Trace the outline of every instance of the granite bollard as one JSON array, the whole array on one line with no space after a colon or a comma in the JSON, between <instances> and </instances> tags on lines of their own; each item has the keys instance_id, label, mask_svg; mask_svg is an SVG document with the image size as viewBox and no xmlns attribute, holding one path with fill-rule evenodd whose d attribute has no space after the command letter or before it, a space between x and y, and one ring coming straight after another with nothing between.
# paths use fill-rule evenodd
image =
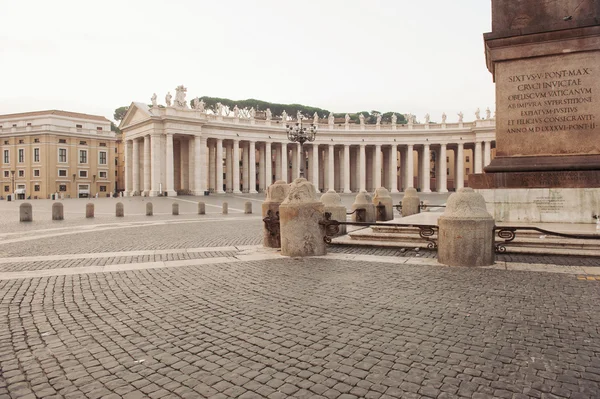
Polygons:
<instances>
[{"instance_id":1,"label":"granite bollard","mask_svg":"<svg viewBox=\"0 0 600 399\"><path fill-rule=\"evenodd\" d=\"M451 195L448 199L445 211L438 219L439 232L438 243L438 262L450 266L486 266L493 265L495 260L494 243L494 230L495 222L493 218L487 211L485 201L482 195L476 192L471 188L463 188Z\"/></svg>"},{"instance_id":2,"label":"granite bollard","mask_svg":"<svg viewBox=\"0 0 600 399\"><path fill-rule=\"evenodd\" d=\"M252 204L249 200L248 202L245 202L244 213L247 214L252 214Z\"/></svg>"},{"instance_id":3,"label":"granite bollard","mask_svg":"<svg viewBox=\"0 0 600 399\"><path fill-rule=\"evenodd\" d=\"M222 207L222 214L228 214L228 204L227 202L223 202Z\"/></svg>"},{"instance_id":4,"label":"granite bollard","mask_svg":"<svg viewBox=\"0 0 600 399\"><path fill-rule=\"evenodd\" d=\"M20 222L29 222L33 221L32 206L30 203L22 203L19 208L20 212Z\"/></svg>"},{"instance_id":5,"label":"granite bollard","mask_svg":"<svg viewBox=\"0 0 600 399\"><path fill-rule=\"evenodd\" d=\"M95 214L95 207L93 203L87 203L86 206L86 218L94 218Z\"/></svg>"},{"instance_id":6,"label":"granite bollard","mask_svg":"<svg viewBox=\"0 0 600 399\"><path fill-rule=\"evenodd\" d=\"M172 215L179 215L179 204L177 203L173 203L172 206Z\"/></svg>"},{"instance_id":7,"label":"granite bollard","mask_svg":"<svg viewBox=\"0 0 600 399\"><path fill-rule=\"evenodd\" d=\"M419 213L420 211L420 200L418 196L415 188L411 187L406 189L404 196L401 203L402 205L402 216L404 217Z\"/></svg>"},{"instance_id":8,"label":"granite bollard","mask_svg":"<svg viewBox=\"0 0 600 399\"><path fill-rule=\"evenodd\" d=\"M116 203L115 211L116 217L124 217L124 206L122 202L117 202L119 203Z\"/></svg>"},{"instance_id":9,"label":"granite bollard","mask_svg":"<svg viewBox=\"0 0 600 399\"><path fill-rule=\"evenodd\" d=\"M389 192L385 187L381 187L376 189L373 198L373 203L376 207L376 211L378 205L383 205L384 212L376 212L376 221L388 221L394 219L393 208L393 201Z\"/></svg>"},{"instance_id":10,"label":"granite bollard","mask_svg":"<svg viewBox=\"0 0 600 399\"><path fill-rule=\"evenodd\" d=\"M63 204L58 202L54 202L52 206L52 220L64 220L64 211Z\"/></svg>"},{"instance_id":11,"label":"granite bollard","mask_svg":"<svg viewBox=\"0 0 600 399\"><path fill-rule=\"evenodd\" d=\"M198 215L205 215L205 203L203 202L198 202Z\"/></svg>"},{"instance_id":12,"label":"granite bollard","mask_svg":"<svg viewBox=\"0 0 600 399\"><path fill-rule=\"evenodd\" d=\"M324 218L324 205L317 199L315 186L303 178L297 178L290 186L288 195L279 207L281 239L281 254L285 256L297 257L325 255L327 253L326 244L324 240L325 232L325 228L318 223Z\"/></svg>"},{"instance_id":13,"label":"granite bollard","mask_svg":"<svg viewBox=\"0 0 600 399\"><path fill-rule=\"evenodd\" d=\"M286 198L289 191L290 185L284 181L277 181L267 188L266 200L262 204L262 216L264 220L270 213L271 217L278 218L279 216L279 209L281 204ZM271 232L267 228L266 224L263 223L263 246L270 248L281 248L281 239L279 230Z\"/></svg>"},{"instance_id":14,"label":"granite bollard","mask_svg":"<svg viewBox=\"0 0 600 399\"><path fill-rule=\"evenodd\" d=\"M153 206L152 202L147 202L146 205L146 216L153 216Z\"/></svg>"},{"instance_id":15,"label":"granite bollard","mask_svg":"<svg viewBox=\"0 0 600 399\"><path fill-rule=\"evenodd\" d=\"M329 190L321 196L320 200L324 206L324 212L328 212L331 213L331 220L335 220L341 222L346 222L347 218L346 212L346 208L342 205L341 196L334 191L336 190ZM339 233L336 235L343 235L347 233L346 225L339 225Z\"/></svg>"},{"instance_id":16,"label":"granite bollard","mask_svg":"<svg viewBox=\"0 0 600 399\"><path fill-rule=\"evenodd\" d=\"M357 222L367 222L371 223L376 221L376 208L372 201L371 197L366 191L362 191L357 194L354 202L352 206L352 211L356 211L358 209L365 209L365 220L358 220L358 213L354 212L352 215L352 221Z\"/></svg>"}]
</instances>

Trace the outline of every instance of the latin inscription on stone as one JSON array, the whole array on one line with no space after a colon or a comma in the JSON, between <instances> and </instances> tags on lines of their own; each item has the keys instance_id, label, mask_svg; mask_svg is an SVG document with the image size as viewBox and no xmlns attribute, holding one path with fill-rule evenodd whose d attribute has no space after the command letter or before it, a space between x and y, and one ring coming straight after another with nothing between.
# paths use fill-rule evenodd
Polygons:
<instances>
[{"instance_id":1,"label":"latin inscription on stone","mask_svg":"<svg viewBox=\"0 0 600 399\"><path fill-rule=\"evenodd\" d=\"M600 153L600 144L594 141L600 138L600 52L590 52L529 59L499 64L496 77L498 109L497 133L502 144L506 144L504 155L567 155Z\"/></svg>"},{"instance_id":2,"label":"latin inscription on stone","mask_svg":"<svg viewBox=\"0 0 600 399\"><path fill-rule=\"evenodd\" d=\"M541 213L560 213L564 209L565 205L565 200L560 196L546 196L544 197L538 197L533 201L537 207L538 211Z\"/></svg>"}]
</instances>

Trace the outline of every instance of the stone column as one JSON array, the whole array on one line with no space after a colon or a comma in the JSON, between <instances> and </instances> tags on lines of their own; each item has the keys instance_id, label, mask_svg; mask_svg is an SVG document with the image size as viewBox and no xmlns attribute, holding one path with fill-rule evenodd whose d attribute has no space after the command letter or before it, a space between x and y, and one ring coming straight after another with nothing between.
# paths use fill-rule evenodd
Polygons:
<instances>
[{"instance_id":1,"label":"stone column","mask_svg":"<svg viewBox=\"0 0 600 399\"><path fill-rule=\"evenodd\" d=\"M440 152L438 157L439 159L439 168L440 170L438 175L439 177L437 191L441 193L448 193L447 186L447 151L446 144L440 144Z\"/></svg>"},{"instance_id":2,"label":"stone column","mask_svg":"<svg viewBox=\"0 0 600 399\"><path fill-rule=\"evenodd\" d=\"M204 143L205 147L205 141L203 142L201 136L194 136L194 174L194 189L193 194L199 196L204 194L204 191L202 175L204 168L202 163L206 160L202 155L202 147Z\"/></svg>"},{"instance_id":3,"label":"stone column","mask_svg":"<svg viewBox=\"0 0 600 399\"><path fill-rule=\"evenodd\" d=\"M265 149L264 142L259 148L259 190L262 192L266 192L267 187L266 183L265 170Z\"/></svg>"},{"instance_id":4,"label":"stone column","mask_svg":"<svg viewBox=\"0 0 600 399\"><path fill-rule=\"evenodd\" d=\"M209 166L209 182L208 187L214 191L215 193L216 189L216 148L213 141L211 141L211 145L208 146L209 160L208 164Z\"/></svg>"},{"instance_id":5,"label":"stone column","mask_svg":"<svg viewBox=\"0 0 600 399\"><path fill-rule=\"evenodd\" d=\"M374 181L374 189L376 189L380 187L382 187L382 181L381 177L382 173L382 158L381 145L377 144L375 147L375 154Z\"/></svg>"},{"instance_id":6,"label":"stone column","mask_svg":"<svg viewBox=\"0 0 600 399\"><path fill-rule=\"evenodd\" d=\"M478 140L475 144L474 152L473 156L474 164L474 173L478 173L476 174L482 173L482 143Z\"/></svg>"},{"instance_id":7,"label":"stone column","mask_svg":"<svg viewBox=\"0 0 600 399\"><path fill-rule=\"evenodd\" d=\"M318 190L319 186L319 147L317 143L313 144L312 153L312 173L311 171L312 183L316 189L314 190Z\"/></svg>"},{"instance_id":8,"label":"stone column","mask_svg":"<svg viewBox=\"0 0 600 399\"><path fill-rule=\"evenodd\" d=\"M149 195L152 196L156 196L159 194L160 190L161 177L160 176L161 167L160 144L160 135L152 135L151 138L151 188Z\"/></svg>"},{"instance_id":9,"label":"stone column","mask_svg":"<svg viewBox=\"0 0 600 399\"><path fill-rule=\"evenodd\" d=\"M131 179L133 162L132 161L132 144L131 140L125 140L124 156L125 166L125 173L124 171L125 179L125 184L124 191L125 195L131 195L132 187Z\"/></svg>"},{"instance_id":10,"label":"stone column","mask_svg":"<svg viewBox=\"0 0 600 399\"><path fill-rule=\"evenodd\" d=\"M489 141L485 141L484 144L484 148L483 165L484 167L489 165L491 161L491 142Z\"/></svg>"},{"instance_id":11,"label":"stone column","mask_svg":"<svg viewBox=\"0 0 600 399\"><path fill-rule=\"evenodd\" d=\"M216 142L216 182L215 193L224 193L223 186L223 143L222 139L217 139Z\"/></svg>"},{"instance_id":12,"label":"stone column","mask_svg":"<svg viewBox=\"0 0 600 399\"><path fill-rule=\"evenodd\" d=\"M242 178L243 176L242 183L242 188L243 192L248 193L249 191L249 143L246 144L248 145L243 146L242 163Z\"/></svg>"},{"instance_id":13,"label":"stone column","mask_svg":"<svg viewBox=\"0 0 600 399\"><path fill-rule=\"evenodd\" d=\"M140 141L137 139L133 139L133 149L132 172L132 181L133 185L132 190L132 195L140 195Z\"/></svg>"},{"instance_id":14,"label":"stone column","mask_svg":"<svg viewBox=\"0 0 600 399\"><path fill-rule=\"evenodd\" d=\"M144 196L148 196L151 189L151 173L150 169L151 159L151 145L150 136L146 135L144 138L144 149L143 170L144 176L143 186Z\"/></svg>"},{"instance_id":15,"label":"stone column","mask_svg":"<svg viewBox=\"0 0 600 399\"><path fill-rule=\"evenodd\" d=\"M343 193L351 193L350 172L351 172L350 161L350 145L344 145L344 154L343 158L344 166L342 169L343 175Z\"/></svg>"},{"instance_id":16,"label":"stone column","mask_svg":"<svg viewBox=\"0 0 600 399\"><path fill-rule=\"evenodd\" d=\"M330 190L334 190L335 192L335 174L334 149L334 145L329 143L328 148L328 189Z\"/></svg>"},{"instance_id":17,"label":"stone column","mask_svg":"<svg viewBox=\"0 0 600 399\"><path fill-rule=\"evenodd\" d=\"M463 143L457 143L457 150L455 156L456 163L455 180L455 190L457 191L464 187L464 147Z\"/></svg>"},{"instance_id":18,"label":"stone column","mask_svg":"<svg viewBox=\"0 0 600 399\"><path fill-rule=\"evenodd\" d=\"M292 147L292 157L291 161L292 165L292 170L291 177L292 181L299 177L299 171L300 161L299 163L300 156L299 152L300 150L299 143L295 143L297 144Z\"/></svg>"},{"instance_id":19,"label":"stone column","mask_svg":"<svg viewBox=\"0 0 600 399\"><path fill-rule=\"evenodd\" d=\"M408 145L406 152L406 183L405 188L414 188L414 162L413 145Z\"/></svg>"},{"instance_id":20,"label":"stone column","mask_svg":"<svg viewBox=\"0 0 600 399\"><path fill-rule=\"evenodd\" d=\"M288 152L287 143L282 143L281 146L281 180L285 181L287 184L288 180Z\"/></svg>"},{"instance_id":21,"label":"stone column","mask_svg":"<svg viewBox=\"0 0 600 399\"><path fill-rule=\"evenodd\" d=\"M256 155L255 142L250 140L249 145L249 193L257 193L256 186Z\"/></svg>"},{"instance_id":22,"label":"stone column","mask_svg":"<svg viewBox=\"0 0 600 399\"><path fill-rule=\"evenodd\" d=\"M297 148L297 158L296 163L294 163L296 171L295 172L296 174L294 179L300 177L300 171L301 167L303 169L305 173L305 177L308 177L307 170L306 160L305 153L302 145L302 148L299 143L296 144Z\"/></svg>"},{"instance_id":23,"label":"stone column","mask_svg":"<svg viewBox=\"0 0 600 399\"><path fill-rule=\"evenodd\" d=\"M225 146L225 173L226 179L225 184L226 188L226 192L233 192L233 163L232 146L230 141Z\"/></svg>"},{"instance_id":24,"label":"stone column","mask_svg":"<svg viewBox=\"0 0 600 399\"><path fill-rule=\"evenodd\" d=\"M266 187L270 186L273 182L272 180L273 176L272 169L272 159L273 161L272 153L271 142L266 142L265 145L265 169Z\"/></svg>"},{"instance_id":25,"label":"stone column","mask_svg":"<svg viewBox=\"0 0 600 399\"><path fill-rule=\"evenodd\" d=\"M390 193L398 193L398 186L397 181L398 183L397 172L397 148L395 144L390 147L390 152L388 160L389 164L388 166L389 170L388 173L390 181L389 185L390 189Z\"/></svg>"},{"instance_id":26,"label":"stone column","mask_svg":"<svg viewBox=\"0 0 600 399\"><path fill-rule=\"evenodd\" d=\"M241 193L240 188L240 171L239 167L240 159L240 155L239 140L233 140L233 147L232 151L233 155L233 193Z\"/></svg>"},{"instance_id":27,"label":"stone column","mask_svg":"<svg viewBox=\"0 0 600 399\"><path fill-rule=\"evenodd\" d=\"M359 192L367 191L366 190L366 145L364 144L360 144L359 164L360 164L359 168L360 172L359 181Z\"/></svg>"},{"instance_id":28,"label":"stone column","mask_svg":"<svg viewBox=\"0 0 600 399\"><path fill-rule=\"evenodd\" d=\"M283 180L282 179L282 166L281 162L282 144L277 145L273 148L275 155L274 154L275 162L275 171L274 169L275 181Z\"/></svg>"},{"instance_id":29,"label":"stone column","mask_svg":"<svg viewBox=\"0 0 600 399\"><path fill-rule=\"evenodd\" d=\"M166 166L165 170L166 180L166 189L164 189L168 196L176 196L174 188L174 165L173 142L173 134L168 133L166 136L166 148L165 152L166 160Z\"/></svg>"},{"instance_id":30,"label":"stone column","mask_svg":"<svg viewBox=\"0 0 600 399\"><path fill-rule=\"evenodd\" d=\"M430 145L425 143L423 150L423 165L422 169L423 173L423 180L422 178L423 183L422 192L427 193L431 193L430 184Z\"/></svg>"}]
</instances>

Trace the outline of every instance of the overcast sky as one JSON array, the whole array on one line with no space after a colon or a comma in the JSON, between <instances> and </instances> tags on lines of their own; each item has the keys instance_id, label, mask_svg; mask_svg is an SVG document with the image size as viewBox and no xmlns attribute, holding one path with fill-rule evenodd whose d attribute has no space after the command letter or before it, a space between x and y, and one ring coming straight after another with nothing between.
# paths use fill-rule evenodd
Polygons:
<instances>
[{"instance_id":1,"label":"overcast sky","mask_svg":"<svg viewBox=\"0 0 600 399\"><path fill-rule=\"evenodd\" d=\"M155 91L163 105L165 93L182 84L188 88L188 99L202 95L235 99L254 98L267 101L317 106L336 112L371 111L413 113L421 120L429 112L433 121L439 121L442 112L448 113L448 122L457 120L456 112L463 111L467 120L473 120L476 107L494 109L494 86L491 75L486 69L482 34L491 30L491 2L487 0L309 0L296 1L278 0L170 0L101 0L0 0L1 20L0 29L0 114L48 109L59 109L103 115L111 119L115 108L135 101L148 102Z\"/></svg>"}]
</instances>

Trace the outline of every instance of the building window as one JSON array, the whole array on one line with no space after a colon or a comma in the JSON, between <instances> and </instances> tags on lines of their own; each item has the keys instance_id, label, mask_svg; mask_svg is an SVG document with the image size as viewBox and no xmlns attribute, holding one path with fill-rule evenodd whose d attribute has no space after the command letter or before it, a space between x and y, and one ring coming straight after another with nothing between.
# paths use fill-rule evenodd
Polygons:
<instances>
[{"instance_id":1,"label":"building window","mask_svg":"<svg viewBox=\"0 0 600 399\"><path fill-rule=\"evenodd\" d=\"M451 175L450 174L450 170L451 169L447 168L447 176Z\"/></svg>"},{"instance_id":2,"label":"building window","mask_svg":"<svg viewBox=\"0 0 600 399\"><path fill-rule=\"evenodd\" d=\"M83 145L87 145L87 142L85 141L80 141L80 143L78 144Z\"/></svg>"},{"instance_id":3,"label":"building window","mask_svg":"<svg viewBox=\"0 0 600 399\"><path fill-rule=\"evenodd\" d=\"M106 192L107 190L107 186L103 185L99 186L99 191L102 192Z\"/></svg>"},{"instance_id":4,"label":"building window","mask_svg":"<svg viewBox=\"0 0 600 399\"><path fill-rule=\"evenodd\" d=\"M32 123L27 123L26 126L32 126Z\"/></svg>"},{"instance_id":5,"label":"building window","mask_svg":"<svg viewBox=\"0 0 600 399\"><path fill-rule=\"evenodd\" d=\"M5 178L9 178L10 176L10 174L8 170L4 171L4 176Z\"/></svg>"},{"instance_id":6,"label":"building window","mask_svg":"<svg viewBox=\"0 0 600 399\"><path fill-rule=\"evenodd\" d=\"M40 162L40 149L38 148L34 148L34 162Z\"/></svg>"},{"instance_id":7,"label":"building window","mask_svg":"<svg viewBox=\"0 0 600 399\"><path fill-rule=\"evenodd\" d=\"M9 145L9 140L5 140L4 143L4 145Z\"/></svg>"},{"instance_id":8,"label":"building window","mask_svg":"<svg viewBox=\"0 0 600 399\"><path fill-rule=\"evenodd\" d=\"M35 192L39 192L40 190L40 185L36 185L38 184L34 185L34 190Z\"/></svg>"},{"instance_id":9,"label":"building window","mask_svg":"<svg viewBox=\"0 0 600 399\"><path fill-rule=\"evenodd\" d=\"M107 177L107 172L105 171L100 171L99 174L99 178L102 179L106 179Z\"/></svg>"},{"instance_id":10,"label":"building window","mask_svg":"<svg viewBox=\"0 0 600 399\"><path fill-rule=\"evenodd\" d=\"M17 124L13 124L12 127L17 127Z\"/></svg>"},{"instance_id":11,"label":"building window","mask_svg":"<svg viewBox=\"0 0 600 399\"><path fill-rule=\"evenodd\" d=\"M66 192L67 190L66 185L59 185L59 191L62 192Z\"/></svg>"},{"instance_id":12,"label":"building window","mask_svg":"<svg viewBox=\"0 0 600 399\"><path fill-rule=\"evenodd\" d=\"M99 154L99 164L102 165L106 165L107 163L107 152L105 151L100 151Z\"/></svg>"},{"instance_id":13,"label":"building window","mask_svg":"<svg viewBox=\"0 0 600 399\"><path fill-rule=\"evenodd\" d=\"M106 143L100 143L99 146L102 147L106 147Z\"/></svg>"},{"instance_id":14,"label":"building window","mask_svg":"<svg viewBox=\"0 0 600 399\"><path fill-rule=\"evenodd\" d=\"M4 190L5 192L9 192L9 186L4 186Z\"/></svg>"},{"instance_id":15,"label":"building window","mask_svg":"<svg viewBox=\"0 0 600 399\"><path fill-rule=\"evenodd\" d=\"M4 164L9 164L10 161L9 150L5 149L4 152L3 158Z\"/></svg>"},{"instance_id":16,"label":"building window","mask_svg":"<svg viewBox=\"0 0 600 399\"><path fill-rule=\"evenodd\" d=\"M468 156L467 155L465 161L468 162L470 162L470 157Z\"/></svg>"},{"instance_id":17,"label":"building window","mask_svg":"<svg viewBox=\"0 0 600 399\"><path fill-rule=\"evenodd\" d=\"M66 139L59 139L59 143L63 143L62 144L66 143Z\"/></svg>"},{"instance_id":18,"label":"building window","mask_svg":"<svg viewBox=\"0 0 600 399\"><path fill-rule=\"evenodd\" d=\"M58 172L58 176L61 177L67 177L67 170L63 169L59 169Z\"/></svg>"},{"instance_id":19,"label":"building window","mask_svg":"<svg viewBox=\"0 0 600 399\"><path fill-rule=\"evenodd\" d=\"M97 127L97 131L101 131L104 129L101 127Z\"/></svg>"},{"instance_id":20,"label":"building window","mask_svg":"<svg viewBox=\"0 0 600 399\"><path fill-rule=\"evenodd\" d=\"M34 143L39 143L39 138L35 138L34 141Z\"/></svg>"},{"instance_id":21,"label":"building window","mask_svg":"<svg viewBox=\"0 0 600 399\"><path fill-rule=\"evenodd\" d=\"M79 162L81 164L87 164L87 150L80 150L79 152L80 157Z\"/></svg>"},{"instance_id":22,"label":"building window","mask_svg":"<svg viewBox=\"0 0 600 399\"><path fill-rule=\"evenodd\" d=\"M18 162L20 163L24 163L24 149L19 149L18 152Z\"/></svg>"},{"instance_id":23,"label":"building window","mask_svg":"<svg viewBox=\"0 0 600 399\"><path fill-rule=\"evenodd\" d=\"M76 128L79 129L83 128L82 127L82 125L80 124L76 124Z\"/></svg>"},{"instance_id":24,"label":"building window","mask_svg":"<svg viewBox=\"0 0 600 399\"><path fill-rule=\"evenodd\" d=\"M88 176L88 172L85 170L80 170L79 173L79 177L82 178L87 178Z\"/></svg>"},{"instance_id":25,"label":"building window","mask_svg":"<svg viewBox=\"0 0 600 399\"><path fill-rule=\"evenodd\" d=\"M466 168L466 174L468 175L470 172L470 168Z\"/></svg>"},{"instance_id":26,"label":"building window","mask_svg":"<svg viewBox=\"0 0 600 399\"><path fill-rule=\"evenodd\" d=\"M20 144L24 144L24 140L22 139L21 139L17 142Z\"/></svg>"},{"instance_id":27,"label":"building window","mask_svg":"<svg viewBox=\"0 0 600 399\"><path fill-rule=\"evenodd\" d=\"M35 169L34 171L33 169L33 176L36 177L40 177L40 171L39 169Z\"/></svg>"},{"instance_id":28,"label":"building window","mask_svg":"<svg viewBox=\"0 0 600 399\"><path fill-rule=\"evenodd\" d=\"M59 160L57 160L61 163L66 163L67 161L67 150L64 148L59 148Z\"/></svg>"},{"instance_id":29,"label":"building window","mask_svg":"<svg viewBox=\"0 0 600 399\"><path fill-rule=\"evenodd\" d=\"M25 175L25 174L24 170L19 170L18 173L18 177L24 177Z\"/></svg>"},{"instance_id":30,"label":"building window","mask_svg":"<svg viewBox=\"0 0 600 399\"><path fill-rule=\"evenodd\" d=\"M118 158L115 158L115 166L118 166Z\"/></svg>"}]
</instances>

